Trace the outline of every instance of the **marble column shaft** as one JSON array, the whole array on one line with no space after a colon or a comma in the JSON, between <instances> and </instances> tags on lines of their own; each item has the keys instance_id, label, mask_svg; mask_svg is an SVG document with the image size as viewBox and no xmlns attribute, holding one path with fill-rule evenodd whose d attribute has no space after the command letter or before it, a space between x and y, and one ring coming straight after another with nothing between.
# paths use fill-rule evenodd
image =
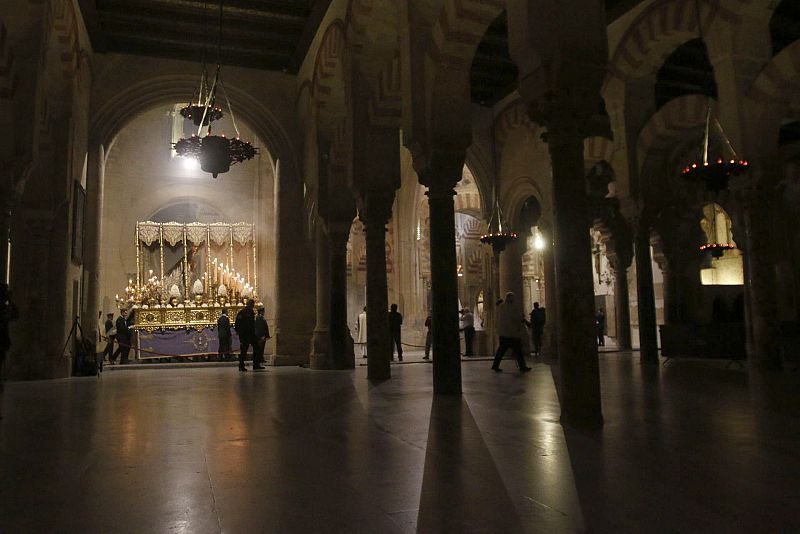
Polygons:
<instances>
[{"instance_id":1,"label":"marble column shaft","mask_svg":"<svg viewBox=\"0 0 800 534\"><path fill-rule=\"evenodd\" d=\"M458 303L457 267L455 241L454 185L460 177L461 167L456 168L459 174L454 177L434 177L427 193L429 199L430 215L431 282L433 295L432 302L433 372L434 394L461 394L461 372Z\"/></svg>"},{"instance_id":2,"label":"marble column shaft","mask_svg":"<svg viewBox=\"0 0 800 534\"><path fill-rule=\"evenodd\" d=\"M652 264L650 249L650 232L649 225L643 222L637 226L635 241L635 256L637 280L637 291L640 345L640 358L642 363L658 363L657 329Z\"/></svg>"},{"instance_id":3,"label":"marble column shaft","mask_svg":"<svg viewBox=\"0 0 800 534\"><path fill-rule=\"evenodd\" d=\"M87 286L85 290L86 300L83 304L83 311L82 326L86 335L96 330L98 312L101 308L100 295L100 281L99 277L102 235L105 158L105 151L102 144L91 144L88 156L86 194L87 202L84 220L85 228L83 259ZM117 310L101 310L107 313Z\"/></svg>"},{"instance_id":4,"label":"marble column shaft","mask_svg":"<svg viewBox=\"0 0 800 534\"><path fill-rule=\"evenodd\" d=\"M546 320L545 331L547 335L546 341L549 347L549 357L556 359L558 358L558 298L553 247L553 241L549 234L547 234L546 247L543 253L543 262L545 285L545 296Z\"/></svg>"},{"instance_id":5,"label":"marble column shaft","mask_svg":"<svg viewBox=\"0 0 800 534\"><path fill-rule=\"evenodd\" d=\"M614 268L615 274L614 286L615 306L615 310L617 337L617 345L620 350L631 350L631 338L630 309L627 267L623 266L617 266Z\"/></svg>"},{"instance_id":6,"label":"marble column shaft","mask_svg":"<svg viewBox=\"0 0 800 534\"><path fill-rule=\"evenodd\" d=\"M330 255L330 364L332 369L345 369L354 368L354 359L353 342L347 323L347 268L346 247L349 236L350 223L344 224L329 224L328 231Z\"/></svg>"},{"instance_id":7,"label":"marble column shaft","mask_svg":"<svg viewBox=\"0 0 800 534\"><path fill-rule=\"evenodd\" d=\"M316 224L315 236L316 258L316 322L312 338L310 360L311 369L329 369L328 357L330 349L330 316L331 276L330 272L331 262L328 239L322 227L322 223L319 219Z\"/></svg>"},{"instance_id":8,"label":"marble column shaft","mask_svg":"<svg viewBox=\"0 0 800 534\"><path fill-rule=\"evenodd\" d=\"M594 295L588 209L584 174L583 139L578 130L577 119L570 118L567 109L555 112L548 126L547 140L553 171L554 224L555 247L554 251L558 301L558 337L561 391L562 421L571 425L593 427L601 425L602 421L596 330L594 315Z\"/></svg>"},{"instance_id":9,"label":"marble column shaft","mask_svg":"<svg viewBox=\"0 0 800 534\"><path fill-rule=\"evenodd\" d=\"M391 377L390 363L392 354L392 349L388 321L388 288L385 251L386 225L391 208L391 201L387 200L389 210L374 210L380 213L371 213L368 207L363 218L366 239L367 273L366 289L367 295L367 322L368 378L372 380L385 380ZM368 203L376 199L367 199Z\"/></svg>"}]
</instances>

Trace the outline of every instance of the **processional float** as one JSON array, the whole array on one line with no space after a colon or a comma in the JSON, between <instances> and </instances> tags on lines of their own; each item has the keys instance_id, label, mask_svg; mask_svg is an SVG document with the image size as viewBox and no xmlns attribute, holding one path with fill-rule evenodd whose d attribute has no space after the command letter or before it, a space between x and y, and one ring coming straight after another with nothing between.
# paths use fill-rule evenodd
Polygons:
<instances>
[{"instance_id":1,"label":"processional float","mask_svg":"<svg viewBox=\"0 0 800 534\"><path fill-rule=\"evenodd\" d=\"M253 224L243 222L235 223L190 223L142 221L135 224L136 273L129 280L122 294L116 296L118 308L132 310L134 316L132 327L135 333L135 349L147 345L167 351L163 342L170 340L171 351L154 354L139 354L138 358L173 356L189 356L212 353L214 335L206 331L214 329L223 308L227 308L232 321L239 309L245 306L248 299L253 299L259 306L257 248ZM183 330L191 339L174 334ZM175 346L175 340L188 345L181 348Z\"/></svg>"}]
</instances>

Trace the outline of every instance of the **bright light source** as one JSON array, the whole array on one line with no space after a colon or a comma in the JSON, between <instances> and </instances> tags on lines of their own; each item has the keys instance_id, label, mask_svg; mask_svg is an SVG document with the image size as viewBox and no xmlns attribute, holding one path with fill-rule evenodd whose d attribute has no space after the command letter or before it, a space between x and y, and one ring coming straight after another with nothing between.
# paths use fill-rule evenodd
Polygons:
<instances>
[{"instance_id":1,"label":"bright light source","mask_svg":"<svg viewBox=\"0 0 800 534\"><path fill-rule=\"evenodd\" d=\"M545 243L543 239L540 234L537 233L534 239L534 245L535 249L540 251L544 249L545 247Z\"/></svg>"},{"instance_id":2,"label":"bright light source","mask_svg":"<svg viewBox=\"0 0 800 534\"><path fill-rule=\"evenodd\" d=\"M182 157L184 169L192 171L193 170L198 170L200 167L198 160L194 158L186 157Z\"/></svg>"}]
</instances>

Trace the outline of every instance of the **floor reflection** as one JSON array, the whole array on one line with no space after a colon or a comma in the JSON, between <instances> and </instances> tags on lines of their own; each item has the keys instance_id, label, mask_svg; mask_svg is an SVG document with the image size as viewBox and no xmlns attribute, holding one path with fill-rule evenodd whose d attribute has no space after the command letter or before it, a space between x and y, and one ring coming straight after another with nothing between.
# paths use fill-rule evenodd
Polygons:
<instances>
[{"instance_id":1,"label":"floor reflection","mask_svg":"<svg viewBox=\"0 0 800 534\"><path fill-rule=\"evenodd\" d=\"M642 531L799 531L800 523L796 497L800 492L800 404L795 373L758 377L711 362L674 361L665 367L643 367L629 354L602 354L600 364L605 426L593 434L562 427L554 378L557 368L538 363L530 374L491 373L488 361L464 362L462 397L432 397L430 364L393 366L393 379L376 385L366 380L366 371L318 372L296 368L271 368L263 373L239 374L234 368L145 370L108 373L101 378L6 384L0 424L0 528L4 532L362 532L369 533Z\"/></svg>"}]
</instances>

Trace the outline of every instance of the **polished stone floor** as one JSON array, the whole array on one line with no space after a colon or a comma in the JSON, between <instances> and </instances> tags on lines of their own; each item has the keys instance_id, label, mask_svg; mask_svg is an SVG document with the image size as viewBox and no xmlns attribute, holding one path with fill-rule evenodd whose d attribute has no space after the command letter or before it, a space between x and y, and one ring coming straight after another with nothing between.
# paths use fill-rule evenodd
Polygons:
<instances>
[{"instance_id":1,"label":"polished stone floor","mask_svg":"<svg viewBox=\"0 0 800 534\"><path fill-rule=\"evenodd\" d=\"M605 427L591 435L561 427L554 377L558 368L535 363L533 372L520 376L506 360L503 374L492 373L486 360L463 363L464 396L432 399L430 364L394 365L392 381L371 386L362 367L353 372L319 372L298 368L270 368L267 372L240 374L233 368L159 369L107 373L102 377L6 384L0 423L0 532L272 532L327 533L464 532L487 533L542 532L788 532L800 529L800 372L757 380L717 362L679 361L643 371L635 354L603 354L601 364Z\"/></svg>"}]
</instances>

